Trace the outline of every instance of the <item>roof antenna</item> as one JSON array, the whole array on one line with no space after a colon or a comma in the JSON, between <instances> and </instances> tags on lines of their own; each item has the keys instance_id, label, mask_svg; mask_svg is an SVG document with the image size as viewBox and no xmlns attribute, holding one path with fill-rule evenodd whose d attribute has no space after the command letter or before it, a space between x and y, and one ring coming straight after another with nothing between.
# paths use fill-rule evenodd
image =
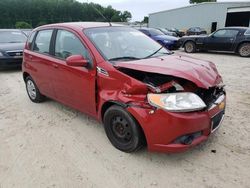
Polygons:
<instances>
[{"instance_id":1,"label":"roof antenna","mask_svg":"<svg viewBox=\"0 0 250 188\"><path fill-rule=\"evenodd\" d=\"M111 21L111 20L106 18L97 8L93 6L93 4L88 2L88 0L87 1L87 3L91 5L94 10L102 17L103 17L105 21L109 23L109 26L112 26Z\"/></svg>"}]
</instances>

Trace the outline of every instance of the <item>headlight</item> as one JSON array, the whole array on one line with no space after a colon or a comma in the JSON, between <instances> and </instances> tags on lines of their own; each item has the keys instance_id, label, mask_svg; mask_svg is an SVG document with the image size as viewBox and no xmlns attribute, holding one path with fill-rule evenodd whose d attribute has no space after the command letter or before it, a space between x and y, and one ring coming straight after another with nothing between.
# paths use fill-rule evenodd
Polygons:
<instances>
[{"instance_id":1,"label":"headlight","mask_svg":"<svg viewBox=\"0 0 250 188\"><path fill-rule=\"evenodd\" d=\"M187 112L200 110L206 107L206 105L202 100L200 97L193 93L187 92L181 92L179 93L159 94L148 94L147 96L149 103L153 106L164 109L168 111L175 112Z\"/></svg>"},{"instance_id":2,"label":"headlight","mask_svg":"<svg viewBox=\"0 0 250 188\"><path fill-rule=\"evenodd\" d=\"M162 41L165 43L171 43L171 41L167 40Z\"/></svg>"},{"instance_id":3,"label":"headlight","mask_svg":"<svg viewBox=\"0 0 250 188\"><path fill-rule=\"evenodd\" d=\"M4 56L3 55L2 51L1 53L0 51L0 57Z\"/></svg>"}]
</instances>

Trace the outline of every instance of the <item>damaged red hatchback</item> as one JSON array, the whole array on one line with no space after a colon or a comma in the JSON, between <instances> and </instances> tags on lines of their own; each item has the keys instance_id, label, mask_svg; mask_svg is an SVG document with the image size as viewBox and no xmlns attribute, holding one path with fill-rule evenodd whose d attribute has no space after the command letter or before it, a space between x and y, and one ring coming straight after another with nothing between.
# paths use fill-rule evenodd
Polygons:
<instances>
[{"instance_id":1,"label":"damaged red hatchback","mask_svg":"<svg viewBox=\"0 0 250 188\"><path fill-rule=\"evenodd\" d=\"M46 96L94 117L103 122L107 136L112 144L121 151L132 152L146 145L150 151L171 152L178 152L183 151L206 140L219 126L224 116L226 96L221 77L213 63L179 55L175 55L141 32L129 27L104 23L79 22L47 25L35 29L30 36L24 49L23 66L23 74L29 98L34 102L41 102Z\"/></svg>"}]
</instances>

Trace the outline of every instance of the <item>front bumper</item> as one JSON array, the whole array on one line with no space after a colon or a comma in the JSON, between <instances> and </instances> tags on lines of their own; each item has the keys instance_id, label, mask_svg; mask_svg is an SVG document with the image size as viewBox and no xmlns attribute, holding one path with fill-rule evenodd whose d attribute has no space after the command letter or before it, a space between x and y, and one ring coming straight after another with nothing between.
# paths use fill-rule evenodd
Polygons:
<instances>
[{"instance_id":1,"label":"front bumper","mask_svg":"<svg viewBox=\"0 0 250 188\"><path fill-rule=\"evenodd\" d=\"M180 113L174 113L165 111L161 109L154 110L152 114L152 109L145 109L137 107L128 107L128 111L134 116L142 127L144 131L147 142L148 148L151 151L164 152L168 152L172 153L177 152L182 152L208 139L209 135L218 128L223 118L225 109L226 97L220 101L220 104L216 104L211 108L207 110L198 112ZM179 138L187 135L196 135L192 140L189 144L178 143Z\"/></svg>"},{"instance_id":2,"label":"front bumper","mask_svg":"<svg viewBox=\"0 0 250 188\"><path fill-rule=\"evenodd\" d=\"M22 58L15 58L9 57L11 58L0 58L0 68L4 69L9 68L20 68L22 64Z\"/></svg>"},{"instance_id":3,"label":"front bumper","mask_svg":"<svg viewBox=\"0 0 250 188\"><path fill-rule=\"evenodd\" d=\"M178 42L179 41L174 41L170 43L166 43L164 44L167 49L172 50L176 50L180 48L180 46Z\"/></svg>"}]
</instances>

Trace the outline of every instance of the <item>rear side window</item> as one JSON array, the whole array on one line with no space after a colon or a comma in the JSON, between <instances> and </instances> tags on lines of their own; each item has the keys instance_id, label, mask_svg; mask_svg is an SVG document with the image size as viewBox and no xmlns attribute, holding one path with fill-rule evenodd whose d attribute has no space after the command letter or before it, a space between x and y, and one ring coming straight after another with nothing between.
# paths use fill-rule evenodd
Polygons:
<instances>
[{"instance_id":1,"label":"rear side window","mask_svg":"<svg viewBox=\"0 0 250 188\"><path fill-rule=\"evenodd\" d=\"M55 56L61 59L65 59L70 56L73 55L81 55L85 58L90 60L90 58L89 54L87 50L80 40L72 33L68 31L64 30L58 30L56 38L55 47Z\"/></svg>"},{"instance_id":2,"label":"rear side window","mask_svg":"<svg viewBox=\"0 0 250 188\"><path fill-rule=\"evenodd\" d=\"M51 38L53 31L54 30L42 30L38 32L33 46L33 51L39 52L42 53L49 54L50 48L50 44Z\"/></svg>"},{"instance_id":3,"label":"rear side window","mask_svg":"<svg viewBox=\"0 0 250 188\"><path fill-rule=\"evenodd\" d=\"M250 35L250 29L247 29L245 33L245 35Z\"/></svg>"}]
</instances>

